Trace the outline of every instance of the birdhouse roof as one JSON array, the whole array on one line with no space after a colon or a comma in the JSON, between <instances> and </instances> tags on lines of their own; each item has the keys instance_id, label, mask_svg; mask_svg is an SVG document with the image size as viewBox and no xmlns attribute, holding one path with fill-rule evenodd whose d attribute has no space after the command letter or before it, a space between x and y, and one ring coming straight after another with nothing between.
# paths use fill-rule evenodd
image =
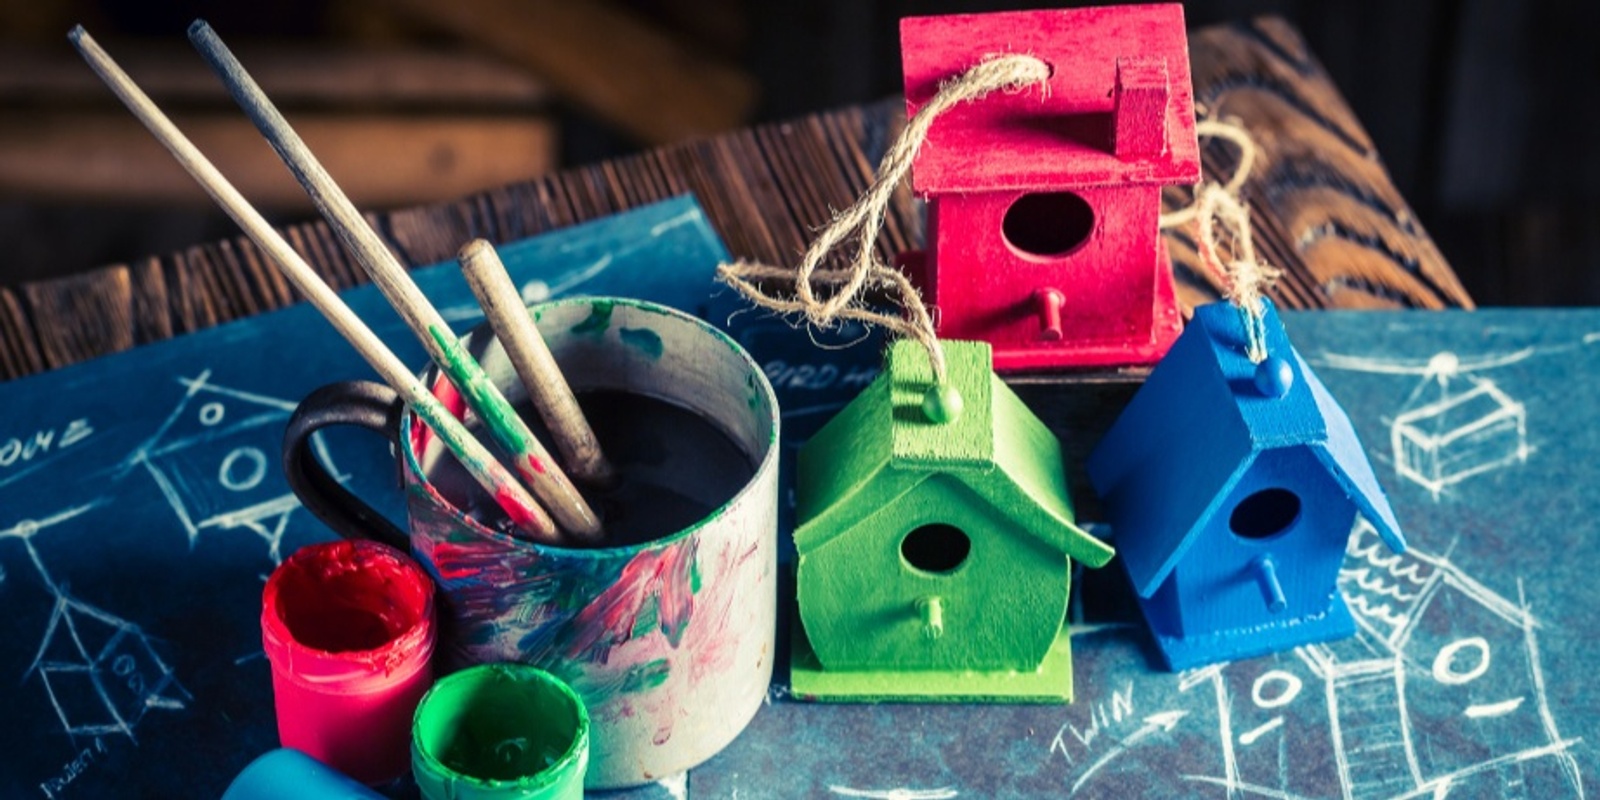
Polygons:
<instances>
[{"instance_id":1,"label":"birdhouse roof","mask_svg":"<svg viewBox=\"0 0 1600 800\"><path fill-rule=\"evenodd\" d=\"M964 406L958 418L943 424L930 421L922 410L923 397L934 382L927 352L920 343L903 340L891 344L882 373L809 441L800 454L797 547L803 553L845 533L862 520L936 475L959 480L1012 524L998 527L1011 532L1024 532L1090 566L1102 566L1112 555L1111 549L1076 526L1057 440L993 371L991 347L984 342L944 342L950 384L960 393Z\"/></svg>"},{"instance_id":2,"label":"birdhouse roof","mask_svg":"<svg viewBox=\"0 0 1600 800\"><path fill-rule=\"evenodd\" d=\"M1200 175L1188 49L1182 6L1162 4L904 18L901 23L902 58L908 118L935 96L941 86L993 54L1018 53L1038 56L1053 68L1045 88L1034 86L1015 92L997 91L949 109L935 121L913 165L913 186L919 193L1063 189L1106 185L1195 183ZM1168 99L1159 134L1163 140L1157 152L1119 158L1114 151L1114 97L1119 57L1164 67Z\"/></svg>"},{"instance_id":3,"label":"birdhouse roof","mask_svg":"<svg viewBox=\"0 0 1600 800\"><path fill-rule=\"evenodd\" d=\"M1197 307L1194 318L1089 458L1088 470L1095 489L1106 499L1119 492L1132 493L1138 523L1118 527L1114 535L1136 589L1148 597L1162 583L1210 521L1260 451L1304 445L1316 453L1317 460L1391 549L1402 553L1406 541L1347 415L1290 343L1271 300L1264 300L1268 356L1285 359L1293 373L1290 388L1282 397L1268 397L1255 386L1256 365L1246 356L1246 333L1241 312L1228 301Z\"/></svg>"}]
</instances>

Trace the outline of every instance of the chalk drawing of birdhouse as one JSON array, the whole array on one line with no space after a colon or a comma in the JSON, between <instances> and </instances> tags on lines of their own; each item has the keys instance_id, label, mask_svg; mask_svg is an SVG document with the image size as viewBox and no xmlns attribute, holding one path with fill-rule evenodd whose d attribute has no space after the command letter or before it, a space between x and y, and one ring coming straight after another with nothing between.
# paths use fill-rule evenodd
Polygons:
<instances>
[{"instance_id":1,"label":"chalk drawing of birdhouse","mask_svg":"<svg viewBox=\"0 0 1600 800\"><path fill-rule=\"evenodd\" d=\"M933 374L923 346L902 339L890 346L883 373L808 442L800 454L797 481L797 591L802 628L792 666L792 688L797 696L825 700L917 699L943 701L998 698L1062 702L1071 701L1071 654L1063 621L1069 595L1072 558L1097 568L1110 560L1114 551L1077 527L1067 492L1059 442L993 372L987 343L945 342L950 385L962 396L963 410L950 422L934 422L922 408Z\"/></svg>"},{"instance_id":2,"label":"chalk drawing of birdhouse","mask_svg":"<svg viewBox=\"0 0 1600 800\"><path fill-rule=\"evenodd\" d=\"M1404 551L1404 537L1348 417L1293 348L1270 301L1265 301L1264 326L1268 358L1259 367L1246 356L1247 333L1241 312L1228 302L1200 306L1186 329L1093 452L1087 465L1091 481L1104 501L1116 544L1167 666L1178 670L1213 662L1243 658L1352 634L1355 626L1336 587L1340 566L1356 514L1361 513L1394 552Z\"/></svg>"},{"instance_id":3,"label":"chalk drawing of birdhouse","mask_svg":"<svg viewBox=\"0 0 1600 800\"><path fill-rule=\"evenodd\" d=\"M1445 558L1413 549L1401 557L1380 552L1379 538L1368 526L1359 525L1350 542L1341 585L1353 615L1371 643L1370 651L1388 655L1399 668L1367 669L1360 663L1342 669L1388 677L1396 702L1388 702L1386 714L1402 716L1386 737L1352 736L1341 756L1354 773L1358 766L1375 773L1381 760L1409 765L1382 796L1421 795L1429 788L1467 796L1573 797L1577 770L1565 750L1577 740L1563 738L1555 725L1536 643L1537 623L1524 599L1502 597ZM1399 742L1389 753L1365 751L1375 743ZM1360 706L1338 696L1341 717L1345 706ZM1511 785L1524 789L1520 794L1502 791ZM1352 791L1351 797L1376 796Z\"/></svg>"},{"instance_id":4,"label":"chalk drawing of birdhouse","mask_svg":"<svg viewBox=\"0 0 1600 800\"><path fill-rule=\"evenodd\" d=\"M1029 54L1044 60L1052 70L1047 86L993 94L952 108L936 119L912 167L913 188L927 203L927 251L905 259L914 273L920 268L925 297L939 309L941 338L985 340L994 346L994 367L1001 372L1075 366L1154 364L1181 331L1168 254L1158 229L1162 186L1198 182L1200 167L1182 6L1170 4L906 18L900 24L907 114L915 114L941 87L993 53Z\"/></svg>"},{"instance_id":5,"label":"chalk drawing of birdhouse","mask_svg":"<svg viewBox=\"0 0 1600 800\"><path fill-rule=\"evenodd\" d=\"M276 465L284 425L296 406L293 401L211 384L209 370L194 378L179 379L187 391L154 435L130 459L146 468L194 543L204 531L244 528L263 538L274 562L280 560L279 548L289 515L300 505ZM330 455L320 440L313 443L324 463L333 465Z\"/></svg>"},{"instance_id":6,"label":"chalk drawing of birdhouse","mask_svg":"<svg viewBox=\"0 0 1600 800\"><path fill-rule=\"evenodd\" d=\"M136 625L87 604L63 595L59 597L46 629L40 649L29 672L37 669L64 729L71 736L121 734L135 739L135 729L148 711L157 708L171 710L184 708L189 696L151 645L151 639Z\"/></svg>"}]
</instances>

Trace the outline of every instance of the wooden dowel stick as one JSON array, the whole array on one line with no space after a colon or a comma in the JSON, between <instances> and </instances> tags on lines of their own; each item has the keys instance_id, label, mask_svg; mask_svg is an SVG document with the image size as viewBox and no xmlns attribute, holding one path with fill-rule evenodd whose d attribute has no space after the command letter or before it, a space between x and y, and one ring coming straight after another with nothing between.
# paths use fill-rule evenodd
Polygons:
<instances>
[{"instance_id":1,"label":"wooden dowel stick","mask_svg":"<svg viewBox=\"0 0 1600 800\"><path fill-rule=\"evenodd\" d=\"M493 246L485 239L476 239L461 248L458 258L464 276L550 432L569 472L577 479L593 485L607 485L615 478L614 472L572 391Z\"/></svg>"},{"instance_id":2,"label":"wooden dowel stick","mask_svg":"<svg viewBox=\"0 0 1600 800\"><path fill-rule=\"evenodd\" d=\"M275 263L332 325L443 441L468 471L499 504L522 531L539 541L556 542L559 534L552 519L494 456L451 415L405 366L226 179L100 47L80 25L68 36L95 72L243 230Z\"/></svg>"},{"instance_id":3,"label":"wooden dowel stick","mask_svg":"<svg viewBox=\"0 0 1600 800\"><path fill-rule=\"evenodd\" d=\"M438 311L432 306L403 267L215 32L203 21L197 20L189 29L190 40L218 74L229 91L299 181L330 225L425 347L433 361L452 380L491 435L510 457L512 468L549 508L559 525L572 534L592 542L602 534L599 519L554 460L478 364L462 346Z\"/></svg>"}]
</instances>

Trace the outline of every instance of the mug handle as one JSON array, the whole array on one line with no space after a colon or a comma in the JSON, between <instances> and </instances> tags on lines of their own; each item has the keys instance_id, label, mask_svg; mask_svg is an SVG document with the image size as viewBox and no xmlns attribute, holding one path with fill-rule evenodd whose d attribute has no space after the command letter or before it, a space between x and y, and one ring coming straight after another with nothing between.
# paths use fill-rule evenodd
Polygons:
<instances>
[{"instance_id":1,"label":"mug handle","mask_svg":"<svg viewBox=\"0 0 1600 800\"><path fill-rule=\"evenodd\" d=\"M281 454L281 465L291 489L305 507L342 537L350 539L372 539L409 553L409 540L405 532L334 479L317 457L312 446L312 436L322 428L335 425L350 425L375 431L387 438L398 452L400 421L404 406L396 392L388 386L368 381L347 381L327 385L315 390L300 402L287 424Z\"/></svg>"}]
</instances>

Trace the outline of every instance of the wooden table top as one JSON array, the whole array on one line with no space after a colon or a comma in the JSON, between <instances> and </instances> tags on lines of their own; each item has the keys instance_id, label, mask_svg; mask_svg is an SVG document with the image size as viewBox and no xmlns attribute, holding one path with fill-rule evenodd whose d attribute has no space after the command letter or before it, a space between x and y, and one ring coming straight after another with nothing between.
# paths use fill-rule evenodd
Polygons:
<instances>
[{"instance_id":1,"label":"wooden table top","mask_svg":"<svg viewBox=\"0 0 1600 800\"><path fill-rule=\"evenodd\" d=\"M1261 155L1244 189L1261 258L1285 272L1270 294L1286 308L1471 308L1472 300L1389 179L1371 140L1295 30L1283 20L1268 19L1192 31L1190 43L1196 102L1212 117L1235 118L1249 130ZM695 194L734 256L774 263L794 263L815 231L863 192L882 153L903 123L903 104L889 101L755 127L551 174L443 204L367 215L403 262L413 267L453 259L460 245L475 237L507 242L686 192ZM282 307L299 299L285 278L243 236L68 277L0 289L0 380L15 378ZM289 240L336 289L368 281L323 222L310 222L285 228ZM1167 232L1181 302L1188 306L1217 297L1216 285L1197 265L1193 241L1187 229ZM922 215L908 189L901 188L879 243L884 257L921 244ZM1220 181L1232 173L1238 155L1231 145L1209 140L1201 147L1206 175ZM1168 207L1186 202L1187 190L1168 190Z\"/></svg>"}]
</instances>

